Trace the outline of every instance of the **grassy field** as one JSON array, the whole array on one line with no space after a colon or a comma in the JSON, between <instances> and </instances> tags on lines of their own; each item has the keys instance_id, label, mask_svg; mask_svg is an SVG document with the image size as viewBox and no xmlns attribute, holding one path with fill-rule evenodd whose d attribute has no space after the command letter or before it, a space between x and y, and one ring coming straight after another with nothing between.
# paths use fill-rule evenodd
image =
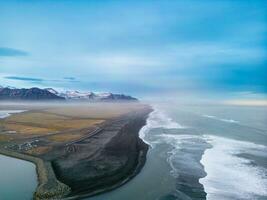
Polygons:
<instances>
[{"instance_id":1,"label":"grassy field","mask_svg":"<svg viewBox=\"0 0 267 200\"><path fill-rule=\"evenodd\" d=\"M66 133L64 134L58 134L46 137L50 140L56 142L65 142L79 139L80 138L85 135L81 133Z\"/></svg>"},{"instance_id":2,"label":"grassy field","mask_svg":"<svg viewBox=\"0 0 267 200\"><path fill-rule=\"evenodd\" d=\"M86 128L100 123L105 120L94 119L88 118L89 119L81 118L83 119L78 118L62 116L56 113L54 114L49 113L46 111L37 111L31 112L32 111L28 112L22 113L12 115L5 119L0 121L0 124L3 130L16 131L17 134L24 135L42 135L60 132L61 131L76 129Z\"/></svg>"},{"instance_id":3,"label":"grassy field","mask_svg":"<svg viewBox=\"0 0 267 200\"><path fill-rule=\"evenodd\" d=\"M108 119L120 116L133 110L137 109L142 106L139 104L133 104L121 103L123 104L115 103L96 103L92 104L78 104L62 105L58 107L56 107L45 109L47 112L60 115L62 116L73 117L85 118L102 119Z\"/></svg>"},{"instance_id":4,"label":"grassy field","mask_svg":"<svg viewBox=\"0 0 267 200\"><path fill-rule=\"evenodd\" d=\"M7 141L9 141L13 139L12 136L4 135L0 135L0 142Z\"/></svg>"},{"instance_id":5,"label":"grassy field","mask_svg":"<svg viewBox=\"0 0 267 200\"><path fill-rule=\"evenodd\" d=\"M12 104L0 105L0 110L28 110L24 112L13 114L6 118L0 120L0 143L7 144L24 144L28 141L32 141L36 139L36 137L43 142L30 148L25 148L25 152L32 155L40 155L48 152L52 150L54 145L59 145L59 144L77 140L89 133L102 123L109 119L117 117L142 107L142 104L129 104L125 103L121 104L104 103L62 104L33 104L33 105L25 103L26 104Z\"/></svg>"},{"instance_id":6,"label":"grassy field","mask_svg":"<svg viewBox=\"0 0 267 200\"><path fill-rule=\"evenodd\" d=\"M36 155L40 155L46 153L51 150L52 150L52 146L42 146L38 147L31 149L25 152L29 153L27 154Z\"/></svg>"}]
</instances>

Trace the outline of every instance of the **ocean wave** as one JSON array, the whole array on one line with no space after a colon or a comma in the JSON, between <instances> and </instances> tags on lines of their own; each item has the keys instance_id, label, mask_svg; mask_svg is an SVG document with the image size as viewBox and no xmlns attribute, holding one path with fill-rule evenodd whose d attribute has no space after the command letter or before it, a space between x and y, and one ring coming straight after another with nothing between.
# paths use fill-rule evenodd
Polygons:
<instances>
[{"instance_id":1,"label":"ocean wave","mask_svg":"<svg viewBox=\"0 0 267 200\"><path fill-rule=\"evenodd\" d=\"M201 115L204 117L218 120L225 122L232 123L238 123L240 122L232 119L226 119L217 117L212 115L208 115L204 114L205 115Z\"/></svg>"},{"instance_id":2,"label":"ocean wave","mask_svg":"<svg viewBox=\"0 0 267 200\"><path fill-rule=\"evenodd\" d=\"M243 200L259 199L256 197L267 197L267 169L256 165L249 159L237 156L244 153L265 158L267 159L267 146L262 145L214 136L200 135L188 135L160 134L160 142L169 144L173 148L168 152L167 161L171 169L170 173L179 183L181 174L190 174L190 182L193 182L192 176L197 178L198 182L203 185L204 189L207 194L206 200L234 200L245 199ZM194 183L190 187L194 188ZM198 160L198 153L200 157Z\"/></svg>"},{"instance_id":3,"label":"ocean wave","mask_svg":"<svg viewBox=\"0 0 267 200\"><path fill-rule=\"evenodd\" d=\"M180 129L187 128L183 126L176 122L171 118L163 111L157 108L154 108L154 112L153 110L149 115L145 126L143 126L141 130L139 132L139 137L146 143L152 145L152 143L146 140L145 137L148 132L152 129L156 128L171 129Z\"/></svg>"},{"instance_id":4,"label":"ocean wave","mask_svg":"<svg viewBox=\"0 0 267 200\"><path fill-rule=\"evenodd\" d=\"M202 167L199 162L200 161L195 158L196 154L207 148L207 144L203 137L198 135L188 135L184 134L180 135L166 134L161 134L161 141L166 143L172 146L172 150L168 152L167 162L168 162L171 168L171 172L170 172L173 177L178 178L180 169L177 169L183 167L182 165L186 166L186 171L190 169L191 173L192 173L197 170L200 174L202 172L200 171Z\"/></svg>"},{"instance_id":5,"label":"ocean wave","mask_svg":"<svg viewBox=\"0 0 267 200\"><path fill-rule=\"evenodd\" d=\"M173 129L180 129L185 128L185 127L176 122L171 118L163 111L158 109L155 109L150 115L148 119L148 125L152 128L156 128Z\"/></svg>"},{"instance_id":6,"label":"ocean wave","mask_svg":"<svg viewBox=\"0 0 267 200\"><path fill-rule=\"evenodd\" d=\"M207 142L211 144L212 148L207 149L202 157L201 162L208 176L200 179L200 183L203 184L205 191L207 194L207 200L253 199L257 199L257 196L267 196L267 170L260 166L252 165L250 160L237 155L244 153L248 153L254 155L262 155L262 152L267 152L267 147L265 146L252 143L239 141L215 136L205 136Z\"/></svg>"}]
</instances>

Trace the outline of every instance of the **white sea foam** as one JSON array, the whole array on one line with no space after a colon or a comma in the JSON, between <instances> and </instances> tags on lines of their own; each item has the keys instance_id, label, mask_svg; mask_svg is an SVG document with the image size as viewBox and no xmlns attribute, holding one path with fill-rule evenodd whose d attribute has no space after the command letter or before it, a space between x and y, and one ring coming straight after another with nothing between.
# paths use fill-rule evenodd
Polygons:
<instances>
[{"instance_id":1,"label":"white sea foam","mask_svg":"<svg viewBox=\"0 0 267 200\"><path fill-rule=\"evenodd\" d=\"M208 115L204 114L205 115L201 115L204 117L218 120L225 122L232 123L238 123L240 122L232 119L226 119L217 117L212 115Z\"/></svg>"},{"instance_id":2,"label":"white sea foam","mask_svg":"<svg viewBox=\"0 0 267 200\"><path fill-rule=\"evenodd\" d=\"M155 108L153 112L150 113L145 126L143 126L139 133L139 137L146 143L151 145L151 142L145 140L145 135L152 129L156 128L171 129L182 129L186 127L182 126L169 117L168 117L166 113L159 109Z\"/></svg>"},{"instance_id":3,"label":"white sea foam","mask_svg":"<svg viewBox=\"0 0 267 200\"><path fill-rule=\"evenodd\" d=\"M206 114L202 115L203 117L212 118L216 118L216 116L211 115L207 115Z\"/></svg>"},{"instance_id":4,"label":"white sea foam","mask_svg":"<svg viewBox=\"0 0 267 200\"><path fill-rule=\"evenodd\" d=\"M185 128L176 122L165 113L165 112L158 109L155 109L150 115L148 119L148 125L152 128L156 128L173 129L178 129Z\"/></svg>"},{"instance_id":5,"label":"white sea foam","mask_svg":"<svg viewBox=\"0 0 267 200\"><path fill-rule=\"evenodd\" d=\"M202 136L196 135L190 135L184 134L180 135L168 134L161 134L161 141L171 145L173 148L172 150L168 152L167 162L168 162L171 168L171 175L178 179L179 175L179 171L176 166L175 163L180 162L185 162L187 166L187 169L194 170L197 168L201 168L201 167L197 160L194 159L194 154L192 150L194 149L198 149L204 141ZM184 151L181 155L181 153L182 148L183 149L191 150L186 153ZM178 164L181 165L181 163ZM192 153L187 153L190 152Z\"/></svg>"},{"instance_id":6,"label":"white sea foam","mask_svg":"<svg viewBox=\"0 0 267 200\"><path fill-rule=\"evenodd\" d=\"M205 191L207 194L207 200L221 200L244 199L257 199L256 196L263 196L267 197L267 170L258 166L252 165L250 160L237 156L237 154L244 153L249 153L253 155L260 154L262 155L262 152L267 152L267 147L265 146L247 142L243 142L214 136L205 136L206 140L214 147L207 149L202 157L201 161L207 174L205 178L200 179L200 183L203 184Z\"/></svg>"}]
</instances>

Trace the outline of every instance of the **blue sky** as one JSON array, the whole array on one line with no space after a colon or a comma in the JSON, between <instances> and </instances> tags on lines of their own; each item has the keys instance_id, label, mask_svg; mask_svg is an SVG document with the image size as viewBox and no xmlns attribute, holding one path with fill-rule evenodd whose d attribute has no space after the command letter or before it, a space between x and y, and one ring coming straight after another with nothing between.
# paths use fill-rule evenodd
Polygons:
<instances>
[{"instance_id":1,"label":"blue sky","mask_svg":"<svg viewBox=\"0 0 267 200\"><path fill-rule=\"evenodd\" d=\"M223 1L107 1L0 1L0 85L10 85L18 87L28 87L32 86L101 91L123 92L140 96L159 93L197 93L206 92L229 93L267 93L267 56L267 10L266 1L247 1L243 0Z\"/></svg>"}]
</instances>

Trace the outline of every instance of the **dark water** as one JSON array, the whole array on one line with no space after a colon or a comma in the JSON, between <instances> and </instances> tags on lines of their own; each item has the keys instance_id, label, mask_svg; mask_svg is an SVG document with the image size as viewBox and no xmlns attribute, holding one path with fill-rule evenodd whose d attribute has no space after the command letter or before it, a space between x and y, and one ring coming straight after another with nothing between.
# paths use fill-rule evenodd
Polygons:
<instances>
[{"instance_id":1,"label":"dark water","mask_svg":"<svg viewBox=\"0 0 267 200\"><path fill-rule=\"evenodd\" d=\"M0 155L0 200L27 200L32 199L33 194L37 185L37 177L35 169L35 165L29 162L6 156ZM24 112L21 110L0 110L0 118L7 117L13 113Z\"/></svg>"},{"instance_id":2,"label":"dark water","mask_svg":"<svg viewBox=\"0 0 267 200\"><path fill-rule=\"evenodd\" d=\"M29 162L9 157L0 154L0 200L28 200L32 199L35 189L37 186L37 177L35 167L35 165ZM13 111L5 111L1 110L0 113L0 118L6 117L13 113L23 112L19 110Z\"/></svg>"},{"instance_id":3,"label":"dark water","mask_svg":"<svg viewBox=\"0 0 267 200\"><path fill-rule=\"evenodd\" d=\"M151 146L148 156L147 162L140 174L131 181L123 186L113 191L87 199L94 200L117 200L121 199L134 200L169 200L180 199L184 200L197 199L219 200L256 199L262 200L267 198L267 107L213 106L184 106L170 107L162 105L156 107L155 111L150 116L146 126L140 132L140 136Z\"/></svg>"},{"instance_id":4,"label":"dark water","mask_svg":"<svg viewBox=\"0 0 267 200\"><path fill-rule=\"evenodd\" d=\"M35 189L37 186L37 178L35 169L35 165L29 162L1 155L0 156L0 199L3 200L28 200L32 199Z\"/></svg>"}]
</instances>

